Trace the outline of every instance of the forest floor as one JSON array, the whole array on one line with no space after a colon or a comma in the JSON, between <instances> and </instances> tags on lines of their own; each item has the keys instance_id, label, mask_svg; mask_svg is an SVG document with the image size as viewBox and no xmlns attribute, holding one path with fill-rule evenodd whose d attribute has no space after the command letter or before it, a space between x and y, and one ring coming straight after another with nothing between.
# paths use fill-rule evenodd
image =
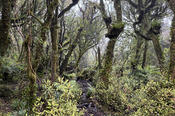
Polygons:
<instances>
[{"instance_id":1,"label":"forest floor","mask_svg":"<svg viewBox=\"0 0 175 116\"><path fill-rule=\"evenodd\" d=\"M16 87L16 84L12 83L3 83L0 79L0 115L7 116L4 114L8 114L8 113L13 111L11 104L11 102L13 98L13 96L11 96L13 93Z\"/></svg>"},{"instance_id":2,"label":"forest floor","mask_svg":"<svg viewBox=\"0 0 175 116\"><path fill-rule=\"evenodd\" d=\"M80 85L80 87L82 90L82 95L81 95L79 103L78 108L83 109L85 109L86 110L84 116L104 116L106 115L102 109L100 108L98 103L96 99L94 98L90 98L92 97L88 96L88 88L91 86L89 85L90 83L88 80L80 79L76 82Z\"/></svg>"}]
</instances>

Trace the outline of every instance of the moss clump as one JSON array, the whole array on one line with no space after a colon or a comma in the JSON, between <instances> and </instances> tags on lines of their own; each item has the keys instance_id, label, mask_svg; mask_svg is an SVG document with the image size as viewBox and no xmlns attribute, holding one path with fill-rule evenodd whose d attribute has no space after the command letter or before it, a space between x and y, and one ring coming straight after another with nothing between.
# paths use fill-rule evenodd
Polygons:
<instances>
[{"instance_id":1,"label":"moss clump","mask_svg":"<svg viewBox=\"0 0 175 116\"><path fill-rule=\"evenodd\" d=\"M124 28L125 24L126 23L120 22L116 22L118 23L113 23L112 26L113 29L119 29Z\"/></svg>"},{"instance_id":2,"label":"moss clump","mask_svg":"<svg viewBox=\"0 0 175 116\"><path fill-rule=\"evenodd\" d=\"M153 22L152 20L151 27L151 32L152 32L157 35L158 34L160 34L161 24L161 22L156 20L154 20Z\"/></svg>"},{"instance_id":3,"label":"moss clump","mask_svg":"<svg viewBox=\"0 0 175 116\"><path fill-rule=\"evenodd\" d=\"M160 27L161 26L161 22L156 20L154 20L154 22L153 20L151 24L152 28L156 27Z\"/></svg>"},{"instance_id":4,"label":"moss clump","mask_svg":"<svg viewBox=\"0 0 175 116\"><path fill-rule=\"evenodd\" d=\"M106 37L110 38L108 39L113 39L117 38L122 31L123 31L124 27L125 24L122 22L116 22L118 23L113 23L111 27L111 29L109 29L107 35L106 33Z\"/></svg>"}]
</instances>

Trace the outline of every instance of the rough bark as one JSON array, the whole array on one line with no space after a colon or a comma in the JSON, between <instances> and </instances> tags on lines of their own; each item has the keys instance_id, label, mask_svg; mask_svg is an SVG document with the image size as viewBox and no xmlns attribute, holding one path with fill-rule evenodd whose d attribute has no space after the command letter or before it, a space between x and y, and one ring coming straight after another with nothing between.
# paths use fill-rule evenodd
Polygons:
<instances>
[{"instance_id":1,"label":"rough bark","mask_svg":"<svg viewBox=\"0 0 175 116\"><path fill-rule=\"evenodd\" d=\"M0 56L4 56L6 53L10 43L9 32L10 27L11 13L11 5L10 0L2 0L2 20L0 20Z\"/></svg>"},{"instance_id":2,"label":"rough bark","mask_svg":"<svg viewBox=\"0 0 175 116\"><path fill-rule=\"evenodd\" d=\"M47 39L46 34L51 24L53 16L54 16L54 11L58 5L58 0L55 0L49 4L47 10L47 16L45 21L44 22L43 24L42 22L40 35L41 39L38 41L36 50L35 61L34 65L33 65L35 70L37 70L39 64L41 60L42 56L44 52L43 48L43 44L45 43Z\"/></svg>"},{"instance_id":3,"label":"rough bark","mask_svg":"<svg viewBox=\"0 0 175 116\"><path fill-rule=\"evenodd\" d=\"M51 73L52 77L51 75L52 78L52 81L56 81L55 80L57 76L57 71L58 57L58 37L59 39L58 34L59 36L58 29L58 21L57 17L58 13L58 6L57 9L54 11L56 12L54 18L53 18L50 30L51 32L52 46L52 54L51 69L52 69Z\"/></svg>"},{"instance_id":4,"label":"rough bark","mask_svg":"<svg viewBox=\"0 0 175 116\"><path fill-rule=\"evenodd\" d=\"M25 48L27 52L26 53L27 66L27 70L28 78L30 82L29 83L29 90L30 88L29 93L29 99L28 103L29 107L29 114L32 114L33 113L32 108L33 110L33 106L36 98L36 76L35 72L32 67L31 58L31 52L30 47L31 49L31 43L32 39L31 36L29 36L25 39L27 39L25 44Z\"/></svg>"},{"instance_id":5,"label":"rough bark","mask_svg":"<svg viewBox=\"0 0 175 116\"><path fill-rule=\"evenodd\" d=\"M170 59L169 74L171 79L174 80L175 80L175 6L174 8L175 4L175 0L168 0L169 4L170 7L174 14L173 21L172 19L171 33L171 39L170 54Z\"/></svg>"},{"instance_id":6,"label":"rough bark","mask_svg":"<svg viewBox=\"0 0 175 116\"><path fill-rule=\"evenodd\" d=\"M152 34L152 40L155 52L156 52L156 54L159 64L161 72L162 71L164 71L164 59L163 52L161 48L159 40L157 35Z\"/></svg>"},{"instance_id":7,"label":"rough bark","mask_svg":"<svg viewBox=\"0 0 175 116\"><path fill-rule=\"evenodd\" d=\"M138 64L139 66L139 62L141 55L141 50L143 43L143 39L138 36L137 40L136 51L135 56L132 62L131 63L132 73L134 74L137 69Z\"/></svg>"},{"instance_id":8,"label":"rough bark","mask_svg":"<svg viewBox=\"0 0 175 116\"><path fill-rule=\"evenodd\" d=\"M122 22L122 9L120 3L121 5L121 0L114 0L114 6L116 13L117 17L117 21L120 22Z\"/></svg>"},{"instance_id":9,"label":"rough bark","mask_svg":"<svg viewBox=\"0 0 175 116\"><path fill-rule=\"evenodd\" d=\"M98 69L101 69L102 68L101 61L101 51L99 46L97 50L98 56Z\"/></svg>"},{"instance_id":10,"label":"rough bark","mask_svg":"<svg viewBox=\"0 0 175 116\"><path fill-rule=\"evenodd\" d=\"M101 70L99 75L101 80L102 80L106 88L107 86L108 88L109 81L109 77L112 70L112 65L114 53L114 49L115 45L116 42L118 37L123 30L124 28L124 24L122 22L122 16L121 5L121 1L119 0L115 0L114 2L114 6L116 11L117 17L117 22L116 24L112 24L108 23L106 19L107 19L107 15L105 14L107 14L105 10L105 6L103 0L100 0L101 14L102 12L103 19L105 23L108 30L108 33L105 35L111 40L109 40L105 53L106 51L104 58L103 68Z\"/></svg>"},{"instance_id":11,"label":"rough bark","mask_svg":"<svg viewBox=\"0 0 175 116\"><path fill-rule=\"evenodd\" d=\"M142 69L144 69L146 65L147 54L148 46L148 41L146 39L145 42L143 57L142 64Z\"/></svg>"}]
</instances>

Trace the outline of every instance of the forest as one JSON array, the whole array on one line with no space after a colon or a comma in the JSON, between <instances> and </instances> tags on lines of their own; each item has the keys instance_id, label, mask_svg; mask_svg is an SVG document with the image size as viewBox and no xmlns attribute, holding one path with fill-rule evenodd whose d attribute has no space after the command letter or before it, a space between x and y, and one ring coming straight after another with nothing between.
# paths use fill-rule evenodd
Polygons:
<instances>
[{"instance_id":1,"label":"forest","mask_svg":"<svg viewBox=\"0 0 175 116\"><path fill-rule=\"evenodd\" d=\"M175 116L175 0L0 0L0 116Z\"/></svg>"}]
</instances>

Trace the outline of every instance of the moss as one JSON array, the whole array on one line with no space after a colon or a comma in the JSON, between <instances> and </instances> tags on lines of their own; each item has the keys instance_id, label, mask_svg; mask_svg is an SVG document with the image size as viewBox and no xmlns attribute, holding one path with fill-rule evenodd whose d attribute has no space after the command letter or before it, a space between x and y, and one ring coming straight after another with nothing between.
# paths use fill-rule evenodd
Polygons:
<instances>
[{"instance_id":1,"label":"moss","mask_svg":"<svg viewBox=\"0 0 175 116\"><path fill-rule=\"evenodd\" d=\"M122 22L115 22L117 23L113 23L111 27L111 29L109 29L107 35L106 33L106 37L110 38L108 39L113 39L117 38L122 31L123 31L125 24Z\"/></svg>"},{"instance_id":2,"label":"moss","mask_svg":"<svg viewBox=\"0 0 175 116\"><path fill-rule=\"evenodd\" d=\"M124 28L125 24L126 23L120 22L116 22L118 23L113 23L112 26L113 29L119 29Z\"/></svg>"},{"instance_id":3,"label":"moss","mask_svg":"<svg viewBox=\"0 0 175 116\"><path fill-rule=\"evenodd\" d=\"M153 20L151 24L152 28L156 27L160 27L161 26L161 22L156 20L154 20L154 22Z\"/></svg>"},{"instance_id":4,"label":"moss","mask_svg":"<svg viewBox=\"0 0 175 116\"><path fill-rule=\"evenodd\" d=\"M151 30L150 30L153 34L157 35L160 34L161 24L161 22L156 20L154 20L153 22L152 20L151 26Z\"/></svg>"}]
</instances>

